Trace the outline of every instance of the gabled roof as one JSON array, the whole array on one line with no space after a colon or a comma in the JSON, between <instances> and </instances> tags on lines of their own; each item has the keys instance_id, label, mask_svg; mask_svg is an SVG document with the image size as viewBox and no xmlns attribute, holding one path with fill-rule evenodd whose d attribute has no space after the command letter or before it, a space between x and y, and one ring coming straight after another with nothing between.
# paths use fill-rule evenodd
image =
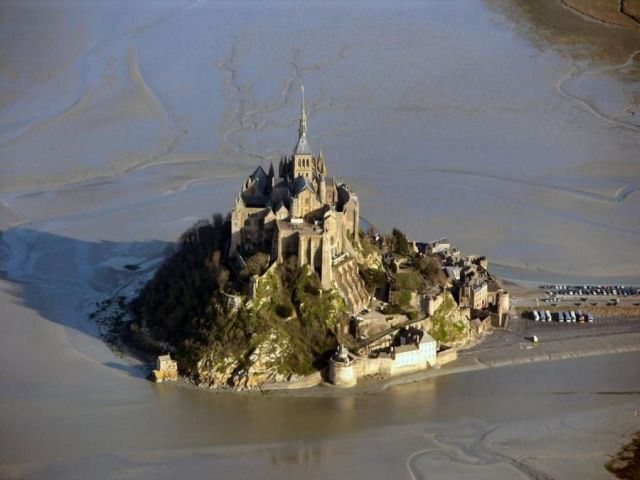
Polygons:
<instances>
[{"instance_id":1,"label":"gabled roof","mask_svg":"<svg viewBox=\"0 0 640 480\"><path fill-rule=\"evenodd\" d=\"M314 189L312 185L307 178L301 175L296 178L293 182L291 187L294 196L296 196L303 191L307 189L314 191Z\"/></svg>"}]
</instances>

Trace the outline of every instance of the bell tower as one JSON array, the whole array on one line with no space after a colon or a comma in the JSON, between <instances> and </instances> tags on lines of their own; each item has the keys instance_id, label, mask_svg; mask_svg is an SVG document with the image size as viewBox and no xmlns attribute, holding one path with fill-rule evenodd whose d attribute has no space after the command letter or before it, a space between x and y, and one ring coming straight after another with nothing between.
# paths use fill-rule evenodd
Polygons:
<instances>
[{"instance_id":1,"label":"bell tower","mask_svg":"<svg viewBox=\"0 0 640 480\"><path fill-rule=\"evenodd\" d=\"M293 164L293 178L295 179L299 176L303 176L310 180L313 178L314 162L311 149L307 139L307 121L305 107L304 86L301 86L302 97L300 118L299 123L299 137L296 145L294 149Z\"/></svg>"}]
</instances>

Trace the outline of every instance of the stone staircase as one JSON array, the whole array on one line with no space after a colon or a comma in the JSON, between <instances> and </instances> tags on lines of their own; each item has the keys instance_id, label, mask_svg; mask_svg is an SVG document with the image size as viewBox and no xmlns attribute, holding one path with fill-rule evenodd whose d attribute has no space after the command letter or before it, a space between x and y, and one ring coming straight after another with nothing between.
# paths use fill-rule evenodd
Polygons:
<instances>
[{"instance_id":1,"label":"stone staircase","mask_svg":"<svg viewBox=\"0 0 640 480\"><path fill-rule=\"evenodd\" d=\"M353 314L356 314L369 304L370 297L365 287L363 282L358 273L357 264L352 258L333 267L333 278L337 286L339 292L346 302L348 307Z\"/></svg>"}]
</instances>

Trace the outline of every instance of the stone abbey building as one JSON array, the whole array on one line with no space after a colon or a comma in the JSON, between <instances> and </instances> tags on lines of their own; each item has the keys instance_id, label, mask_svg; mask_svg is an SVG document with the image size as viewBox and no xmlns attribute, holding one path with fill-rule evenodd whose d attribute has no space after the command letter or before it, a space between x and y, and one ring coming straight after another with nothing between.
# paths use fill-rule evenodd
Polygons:
<instances>
[{"instance_id":1,"label":"stone abbey building","mask_svg":"<svg viewBox=\"0 0 640 480\"><path fill-rule=\"evenodd\" d=\"M270 253L272 263L280 263L294 259L300 267L309 265L319 274L323 289L336 287L354 313L368 304L369 296L358 274L356 261L360 256L358 245L359 219L359 199L344 183L329 175L322 152L315 157L307 139L307 122L303 91L297 143L292 155L281 158L276 175L272 164L268 172L259 166L245 181L231 213L231 235L230 256L242 259L259 252Z\"/></svg>"}]
</instances>

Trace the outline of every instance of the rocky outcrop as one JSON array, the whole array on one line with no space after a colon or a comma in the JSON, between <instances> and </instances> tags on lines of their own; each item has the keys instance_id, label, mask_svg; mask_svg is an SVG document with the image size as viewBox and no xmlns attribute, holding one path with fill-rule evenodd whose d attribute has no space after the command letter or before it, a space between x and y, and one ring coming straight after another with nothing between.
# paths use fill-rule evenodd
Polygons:
<instances>
[{"instance_id":1,"label":"rocky outcrop","mask_svg":"<svg viewBox=\"0 0 640 480\"><path fill-rule=\"evenodd\" d=\"M333 267L333 276L339 293L345 301L349 310L353 313L357 313L369 304L369 295L362 280L359 275L356 263L353 259L349 258L338 265Z\"/></svg>"},{"instance_id":2,"label":"rocky outcrop","mask_svg":"<svg viewBox=\"0 0 640 480\"><path fill-rule=\"evenodd\" d=\"M298 376L282 373L283 360L290 354L291 348L286 337L280 336L274 332L254 343L255 347L248 351L233 355L221 356L213 352L206 355L198 362L197 369L199 384L208 387L232 387L236 389L257 389L266 384L296 380Z\"/></svg>"},{"instance_id":3,"label":"rocky outcrop","mask_svg":"<svg viewBox=\"0 0 640 480\"><path fill-rule=\"evenodd\" d=\"M450 347L459 347L465 345L470 341L470 337L469 333L470 329L469 323L461 316L460 310L449 291L443 293L443 301L433 314L428 317L430 324L427 332L442 345L446 345Z\"/></svg>"}]
</instances>

